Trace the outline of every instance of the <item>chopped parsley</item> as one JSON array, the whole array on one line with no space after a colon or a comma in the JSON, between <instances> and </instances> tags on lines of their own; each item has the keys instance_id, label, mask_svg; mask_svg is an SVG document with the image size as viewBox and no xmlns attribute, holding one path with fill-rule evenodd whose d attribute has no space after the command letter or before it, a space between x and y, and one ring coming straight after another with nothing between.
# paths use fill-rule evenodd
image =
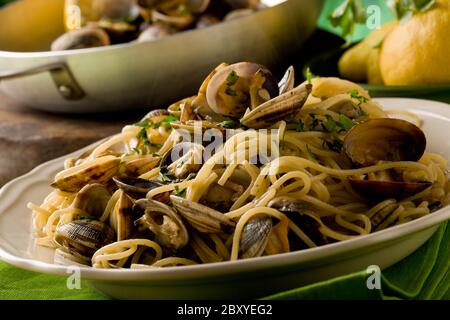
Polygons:
<instances>
[{"instance_id":1,"label":"chopped parsley","mask_svg":"<svg viewBox=\"0 0 450 320\"><path fill-rule=\"evenodd\" d=\"M181 197L184 197L186 193L187 189L185 188L181 189L180 190L178 186L176 186L174 191L174 195Z\"/></svg>"},{"instance_id":2,"label":"chopped parsley","mask_svg":"<svg viewBox=\"0 0 450 320\"><path fill-rule=\"evenodd\" d=\"M337 124L336 123L331 116L327 115L325 120L322 122L322 126L324 129L324 131L331 133L335 132L337 128Z\"/></svg>"},{"instance_id":3,"label":"chopped parsley","mask_svg":"<svg viewBox=\"0 0 450 320\"><path fill-rule=\"evenodd\" d=\"M227 85L230 86L234 86L232 85L236 84L239 79L239 77L235 71L233 71L235 70L231 71L226 80L227 81Z\"/></svg>"},{"instance_id":4,"label":"chopped parsley","mask_svg":"<svg viewBox=\"0 0 450 320\"><path fill-rule=\"evenodd\" d=\"M354 122L349 118L343 114L340 114L339 116L339 120L338 124L343 130L347 131L351 129L354 125Z\"/></svg>"},{"instance_id":5,"label":"chopped parsley","mask_svg":"<svg viewBox=\"0 0 450 320\"><path fill-rule=\"evenodd\" d=\"M175 180L175 175L174 177L173 173L169 172L165 173L160 172L159 177L162 182L173 182L171 181Z\"/></svg>"},{"instance_id":6,"label":"chopped parsley","mask_svg":"<svg viewBox=\"0 0 450 320\"><path fill-rule=\"evenodd\" d=\"M219 127L227 129L236 129L237 125L234 121L230 120L225 120L227 121L222 121L224 122L219 123Z\"/></svg>"},{"instance_id":7,"label":"chopped parsley","mask_svg":"<svg viewBox=\"0 0 450 320\"><path fill-rule=\"evenodd\" d=\"M362 104L367 102L368 100L368 99L361 95L359 93L357 89L354 89L348 92L348 94L353 98L358 100L359 101L358 106L359 110L358 110L360 115L362 116L366 116L368 115L366 111L364 111L361 107Z\"/></svg>"},{"instance_id":8,"label":"chopped parsley","mask_svg":"<svg viewBox=\"0 0 450 320\"><path fill-rule=\"evenodd\" d=\"M356 89L354 89L347 93L351 96L351 97L358 100L359 102L359 104L365 103L369 100L368 99L361 95L360 95L358 90Z\"/></svg>"},{"instance_id":9,"label":"chopped parsley","mask_svg":"<svg viewBox=\"0 0 450 320\"><path fill-rule=\"evenodd\" d=\"M304 121L300 119L299 123L297 124L296 131L299 132L304 132L305 130L305 125Z\"/></svg>"},{"instance_id":10,"label":"chopped parsley","mask_svg":"<svg viewBox=\"0 0 450 320\"><path fill-rule=\"evenodd\" d=\"M225 91L225 93L229 96L237 96L237 95L236 91L228 87L227 87Z\"/></svg>"},{"instance_id":11,"label":"chopped parsley","mask_svg":"<svg viewBox=\"0 0 450 320\"><path fill-rule=\"evenodd\" d=\"M180 4L177 8L177 13L180 15L188 15L189 13L189 11L186 5L184 4Z\"/></svg>"},{"instance_id":12,"label":"chopped parsley","mask_svg":"<svg viewBox=\"0 0 450 320\"><path fill-rule=\"evenodd\" d=\"M310 68L309 66L306 70L306 76L308 84L312 84L312 81L313 75L310 69Z\"/></svg>"}]
</instances>

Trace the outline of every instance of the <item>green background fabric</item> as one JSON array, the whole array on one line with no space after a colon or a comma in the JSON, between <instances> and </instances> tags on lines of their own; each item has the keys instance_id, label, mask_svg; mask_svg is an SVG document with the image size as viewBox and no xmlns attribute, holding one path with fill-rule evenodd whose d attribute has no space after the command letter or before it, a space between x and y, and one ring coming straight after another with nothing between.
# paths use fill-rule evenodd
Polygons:
<instances>
[{"instance_id":1,"label":"green background fabric","mask_svg":"<svg viewBox=\"0 0 450 320\"><path fill-rule=\"evenodd\" d=\"M265 299L372 299L450 299L450 227L447 223L442 225L432 238L417 251L402 261L382 272L382 290L369 290L366 285L368 275L363 271L270 296ZM54 276L21 270L0 261L0 299L109 299L105 295L92 289L87 281L82 281L81 289L68 290L66 285L67 277ZM327 0L323 12L318 24L323 29L337 33L340 32L331 26L327 19L328 14L340 3L335 0ZM388 21L394 17L385 5L385 1L365 0L365 4L378 4L382 9L382 21ZM358 40L366 36L370 30L363 26L358 26L352 39Z\"/></svg>"}]
</instances>

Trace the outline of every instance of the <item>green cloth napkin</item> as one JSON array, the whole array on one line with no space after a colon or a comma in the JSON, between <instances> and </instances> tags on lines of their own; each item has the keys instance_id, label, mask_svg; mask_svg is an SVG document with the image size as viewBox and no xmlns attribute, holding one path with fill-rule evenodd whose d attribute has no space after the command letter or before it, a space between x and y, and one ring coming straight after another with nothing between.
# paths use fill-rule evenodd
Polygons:
<instances>
[{"instance_id":1,"label":"green cloth napkin","mask_svg":"<svg viewBox=\"0 0 450 320\"><path fill-rule=\"evenodd\" d=\"M382 272L382 290L368 290L366 286L367 274L363 271L270 296L264 299L288 299L295 300L328 299L450 299L450 224L444 223L428 242L407 258ZM80 290L69 290L66 285L67 277L48 275L22 270L4 263L0 263L0 300L5 299L108 299L108 297L92 289L87 281L82 281Z\"/></svg>"},{"instance_id":2,"label":"green cloth napkin","mask_svg":"<svg viewBox=\"0 0 450 320\"><path fill-rule=\"evenodd\" d=\"M438 230L429 241L415 252L400 262L382 272L381 283L381 290L368 290L366 283L368 275L363 271L296 289L269 296L264 299L285 299L300 300L323 299L450 299L450 226L448 222L441 225Z\"/></svg>"}]
</instances>

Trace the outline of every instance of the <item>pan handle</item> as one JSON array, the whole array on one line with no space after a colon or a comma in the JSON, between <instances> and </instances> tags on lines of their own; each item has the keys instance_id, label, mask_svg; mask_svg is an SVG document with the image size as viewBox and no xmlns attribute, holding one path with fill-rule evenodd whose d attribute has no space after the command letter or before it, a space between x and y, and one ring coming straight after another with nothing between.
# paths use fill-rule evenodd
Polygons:
<instances>
[{"instance_id":1,"label":"pan handle","mask_svg":"<svg viewBox=\"0 0 450 320\"><path fill-rule=\"evenodd\" d=\"M0 72L0 81L5 80L10 80L37 74L45 72L49 72L58 90L62 97L67 100L79 100L85 96L85 93L75 79L67 64L63 62L54 62L37 66L25 68L13 71Z\"/></svg>"}]
</instances>

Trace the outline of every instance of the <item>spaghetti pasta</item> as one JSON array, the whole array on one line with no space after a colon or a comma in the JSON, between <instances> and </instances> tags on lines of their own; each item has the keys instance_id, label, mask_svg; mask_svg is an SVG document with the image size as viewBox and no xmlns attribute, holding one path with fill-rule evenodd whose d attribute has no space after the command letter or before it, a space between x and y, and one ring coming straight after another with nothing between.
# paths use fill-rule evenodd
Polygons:
<instances>
[{"instance_id":1,"label":"spaghetti pasta","mask_svg":"<svg viewBox=\"0 0 450 320\"><path fill-rule=\"evenodd\" d=\"M330 97L312 97L310 84L306 83L290 91L273 94L265 86L253 88L266 82L252 81L253 77L263 77L267 83L273 76L261 66L249 75L237 64L220 69L237 75L212 86L217 76L211 75L201 87L219 91L217 100L205 99L205 89L183 106L183 112L177 113L160 110L152 111L139 123L125 127L122 132L103 142L79 158L65 161L65 170L55 175L54 190L40 205L30 203L28 207L33 213L33 226L38 244L58 248L66 253L86 257L95 268L148 268L211 263L302 250L362 236L422 217L448 204L450 188L446 159L438 154L424 151L421 144L422 132L417 126L404 120L390 119L378 104L352 91L347 94L339 92ZM99 196L87 187L93 184L109 193L109 200L100 208L80 204ZM415 120L414 124L420 124L420 118L408 112L394 111ZM266 90L256 103L248 92L256 92ZM105 236L107 229L113 229L115 239L109 239ZM329 82L327 92L333 92L337 79ZM206 145L202 138L207 135L215 146ZM68 223L73 227L73 232L61 232ZM90 230L87 221L96 221L96 229ZM405 143L413 150L402 150ZM182 154L173 150L181 146ZM326 77L321 86L328 86ZM307 106L301 108L309 96ZM251 109L241 108L243 103Z\"/></svg>"}]
</instances>

